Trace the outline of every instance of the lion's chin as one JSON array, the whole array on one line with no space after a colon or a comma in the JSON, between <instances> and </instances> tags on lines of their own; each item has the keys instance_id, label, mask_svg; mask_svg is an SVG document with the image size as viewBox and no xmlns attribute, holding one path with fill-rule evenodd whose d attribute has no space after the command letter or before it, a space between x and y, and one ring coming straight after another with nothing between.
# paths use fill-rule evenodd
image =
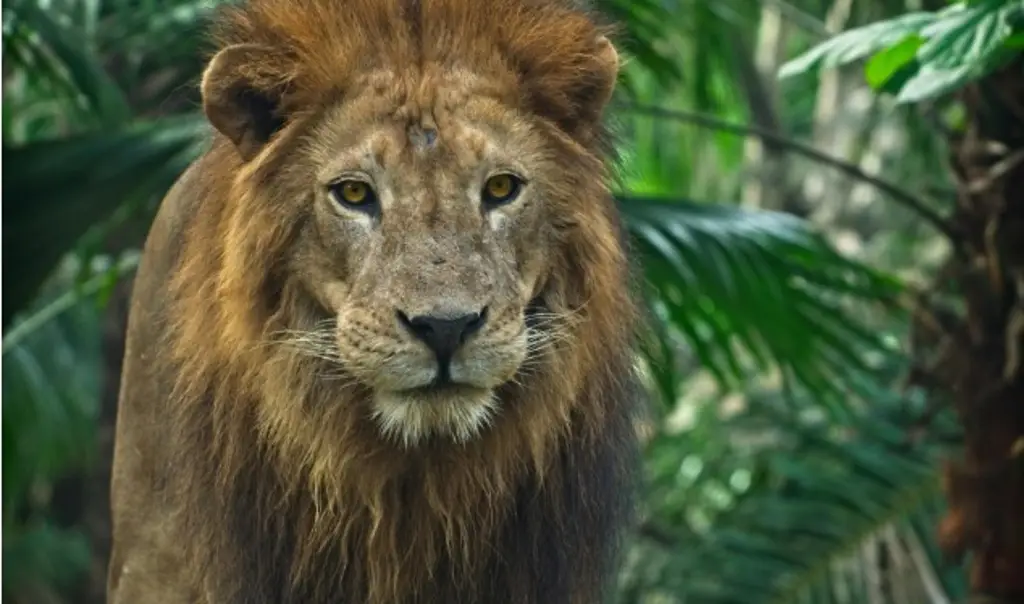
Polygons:
<instances>
[{"instance_id":1,"label":"lion's chin","mask_svg":"<svg viewBox=\"0 0 1024 604\"><path fill-rule=\"evenodd\" d=\"M373 415L385 437L406 447L412 447L432 437L446 438L457 443L463 443L479 435L490 423L498 407L495 392L491 389L462 385L453 385L440 388L429 388L399 391L379 391L374 394L373 405Z\"/></svg>"}]
</instances>

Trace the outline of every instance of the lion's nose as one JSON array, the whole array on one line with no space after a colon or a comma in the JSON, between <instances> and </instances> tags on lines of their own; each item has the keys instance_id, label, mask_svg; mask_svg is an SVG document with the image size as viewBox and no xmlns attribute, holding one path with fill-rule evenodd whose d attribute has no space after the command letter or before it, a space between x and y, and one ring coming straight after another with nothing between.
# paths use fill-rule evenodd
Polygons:
<instances>
[{"instance_id":1,"label":"lion's nose","mask_svg":"<svg viewBox=\"0 0 1024 604\"><path fill-rule=\"evenodd\" d=\"M397 311L400 322L417 338L426 344L437 357L444 369L454 353L471 334L479 330L486 320L487 316L487 307L477 313L462 314L454 313L423 315L408 317L403 311Z\"/></svg>"}]
</instances>

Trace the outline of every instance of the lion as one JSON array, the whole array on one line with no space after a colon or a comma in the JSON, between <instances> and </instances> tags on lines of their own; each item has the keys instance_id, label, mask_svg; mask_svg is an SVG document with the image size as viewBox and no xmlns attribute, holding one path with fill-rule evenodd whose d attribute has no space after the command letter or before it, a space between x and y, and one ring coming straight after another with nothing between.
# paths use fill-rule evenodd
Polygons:
<instances>
[{"instance_id":1,"label":"lion","mask_svg":"<svg viewBox=\"0 0 1024 604\"><path fill-rule=\"evenodd\" d=\"M571 0L255 0L223 9L213 27L216 47L201 79L202 108L211 126L211 145L167 193L148 237L134 284L118 412L112 485L113 543L107 590L111 604L282 604L306 602L341 604L591 604L604 601L634 509L639 448L635 424L645 396L634 364L638 316L626 239L610 188L612 148L603 116L614 89L620 62L609 27Z\"/></svg>"}]
</instances>

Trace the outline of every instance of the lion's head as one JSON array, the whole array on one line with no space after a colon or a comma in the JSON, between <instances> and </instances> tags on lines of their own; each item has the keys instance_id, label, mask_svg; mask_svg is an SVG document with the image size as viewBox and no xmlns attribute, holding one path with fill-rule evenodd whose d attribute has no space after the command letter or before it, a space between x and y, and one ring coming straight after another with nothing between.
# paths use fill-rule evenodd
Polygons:
<instances>
[{"instance_id":1,"label":"lion's head","mask_svg":"<svg viewBox=\"0 0 1024 604\"><path fill-rule=\"evenodd\" d=\"M601 360L603 347L624 347L630 307L624 288L625 264L605 179L602 111L614 88L619 56L602 31L567 2L428 0L352 0L345 2L258 0L225 16L220 31L220 48L203 76L204 109L212 124L233 144L240 164L221 221L219 258L198 258L195 263L220 262L210 298L221 301L219 323L195 321L196 338L216 332L227 347L275 339L319 360L320 388L347 392L383 435L411 446L432 437L469 441L504 413L517 388L532 388L562 399L546 411L564 417L580 379Z\"/></svg>"}]
</instances>

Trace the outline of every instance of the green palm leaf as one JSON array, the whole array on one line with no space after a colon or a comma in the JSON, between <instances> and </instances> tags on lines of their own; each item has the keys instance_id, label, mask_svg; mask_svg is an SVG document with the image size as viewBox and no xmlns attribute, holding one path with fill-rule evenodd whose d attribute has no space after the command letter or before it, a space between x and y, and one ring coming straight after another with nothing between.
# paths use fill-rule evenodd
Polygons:
<instances>
[{"instance_id":1,"label":"green palm leaf","mask_svg":"<svg viewBox=\"0 0 1024 604\"><path fill-rule=\"evenodd\" d=\"M766 604L898 601L873 595L875 575L886 574L885 583L902 582L906 590L920 593L915 602L948 600L924 598L924 591L958 595L963 589L958 567L943 565L930 533L944 509L939 477L940 459L947 452L941 438L956 431L956 422L950 413L937 418L924 442L911 444L905 435L910 418L890 401L850 421L809 420L763 395L723 426L731 433L731 444L718 451L696 430L681 434L660 434L651 445L660 464L649 468L653 489L648 498L648 522L661 524L660 533L681 539L655 544L640 540L633 580L633 594L666 592L690 604L735 603ZM886 566L869 553L914 558L913 563L897 568L891 560ZM705 526L693 525L691 513L702 506L709 517ZM741 471L752 477L739 485L728 477ZM658 570L645 576L639 570L643 564ZM804 412L814 408L814 404L804 400Z\"/></svg>"},{"instance_id":2,"label":"green palm leaf","mask_svg":"<svg viewBox=\"0 0 1024 604\"><path fill-rule=\"evenodd\" d=\"M8 578L3 585L4 602L53 602L57 592L71 592L89 567L89 545L78 526L59 526L47 514L55 498L53 487L63 478L85 470L96 461L96 424L103 377L100 333L99 310L91 300L81 300L61 314L41 323L14 346L3 350L3 362L3 571ZM55 284L50 289L60 292L65 284Z\"/></svg>"},{"instance_id":3,"label":"green palm leaf","mask_svg":"<svg viewBox=\"0 0 1024 604\"><path fill-rule=\"evenodd\" d=\"M41 284L60 260L89 229L101 224L117 210L141 201L148 201L161 196L199 152L206 126L196 115L135 124L118 130L5 148L5 208L3 230L6 249L11 250L5 257L4 325L30 302Z\"/></svg>"},{"instance_id":4,"label":"green palm leaf","mask_svg":"<svg viewBox=\"0 0 1024 604\"><path fill-rule=\"evenodd\" d=\"M18 67L61 85L73 100L83 99L92 116L98 117L98 125L110 126L118 124L130 118L131 112L123 93L101 64L79 28L57 19L54 11L44 9L36 0L14 0L5 4L4 42L6 50L18 58Z\"/></svg>"},{"instance_id":5,"label":"green palm leaf","mask_svg":"<svg viewBox=\"0 0 1024 604\"><path fill-rule=\"evenodd\" d=\"M851 395L863 390L853 374L874 371L864 353L891 355L883 335L845 305L850 301L875 303L896 296L901 286L893 279L842 257L800 219L777 212L747 210L729 206L624 196L620 204L641 258L652 306L665 328L678 330L702 366L713 373L723 388L741 389L754 373L778 368L791 385L812 393L820 400L842 407ZM663 372L677 371L671 359L659 358ZM671 349L669 342L663 342L662 351ZM661 329L663 341L669 331Z\"/></svg>"}]
</instances>

